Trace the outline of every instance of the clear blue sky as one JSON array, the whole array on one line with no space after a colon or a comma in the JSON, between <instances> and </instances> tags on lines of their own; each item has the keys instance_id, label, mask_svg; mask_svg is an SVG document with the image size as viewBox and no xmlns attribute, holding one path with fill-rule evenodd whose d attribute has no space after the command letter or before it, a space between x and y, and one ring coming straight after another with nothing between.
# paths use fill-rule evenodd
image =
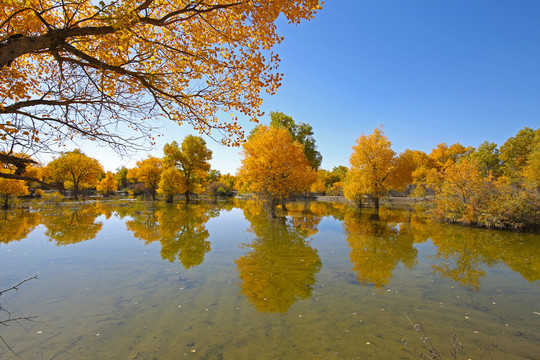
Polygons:
<instances>
[{"instance_id":1,"label":"clear blue sky","mask_svg":"<svg viewBox=\"0 0 540 360\"><path fill-rule=\"evenodd\" d=\"M323 157L322 168L329 169L338 165L346 165L356 138L382 124L397 153L409 148L429 152L440 142L477 146L486 140L500 144L524 127L540 128L540 0L534 0L383 0L328 0L313 20L294 27L281 21L278 28L286 40L276 49L282 58L280 72L284 73L283 85L275 96L264 98L263 111L280 111L292 116L295 121L313 125L317 146ZM214 153L212 167L221 171L234 173L240 164L239 148L228 149L207 138L207 143ZM125 163L129 167L147 154L139 154L130 161L87 150L88 155L98 158L109 171ZM162 157L162 144L176 140L180 142L192 129L168 127L164 138L152 153ZM246 122L246 131L254 126ZM270 122L268 116L260 122Z\"/></svg>"}]
</instances>

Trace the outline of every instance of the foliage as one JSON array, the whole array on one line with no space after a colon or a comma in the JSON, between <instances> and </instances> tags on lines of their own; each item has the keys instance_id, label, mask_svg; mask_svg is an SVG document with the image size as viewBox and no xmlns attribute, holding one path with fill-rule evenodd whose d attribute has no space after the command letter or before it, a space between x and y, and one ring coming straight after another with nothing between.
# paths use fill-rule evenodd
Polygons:
<instances>
[{"instance_id":1,"label":"foliage","mask_svg":"<svg viewBox=\"0 0 540 360\"><path fill-rule=\"evenodd\" d=\"M315 144L315 140L313 136L313 129L311 125L304 123L297 123L289 116L280 112L270 112L271 119L270 126L277 127L283 127L289 131L294 141L298 142L304 146L304 153L309 164L314 170L319 169L322 161L322 155L317 151L317 147Z\"/></svg>"},{"instance_id":2,"label":"foliage","mask_svg":"<svg viewBox=\"0 0 540 360\"><path fill-rule=\"evenodd\" d=\"M118 186L122 189L126 189L127 188L129 183L128 176L128 169L124 166L121 167L116 169L117 170L114 176Z\"/></svg>"},{"instance_id":3,"label":"foliage","mask_svg":"<svg viewBox=\"0 0 540 360\"><path fill-rule=\"evenodd\" d=\"M164 146L164 161L166 166L175 166L180 170L185 179L185 186L186 188L184 192L187 202L190 201L189 193L195 193L199 194L204 192L204 187L210 166L209 161L212 157L212 151L206 148L206 142L199 136L188 135L184 139L180 148L177 142L173 142Z\"/></svg>"},{"instance_id":4,"label":"foliage","mask_svg":"<svg viewBox=\"0 0 540 360\"><path fill-rule=\"evenodd\" d=\"M161 175L163 170L162 160L158 158L149 155L146 159L138 161L135 168L130 169L127 174L128 179L134 179L139 182L144 183L146 188L149 189L153 200L155 200L155 196L161 179Z\"/></svg>"},{"instance_id":5,"label":"foliage","mask_svg":"<svg viewBox=\"0 0 540 360\"><path fill-rule=\"evenodd\" d=\"M501 180L497 180L492 176L483 176L478 164L471 160L458 163L446 168L440 175L440 182L430 182L436 193L435 201L436 207L433 211L436 217L444 221L455 222L471 225L498 228L522 228L536 226L540 213L540 195L534 190L521 189Z\"/></svg>"},{"instance_id":6,"label":"foliage","mask_svg":"<svg viewBox=\"0 0 540 360\"><path fill-rule=\"evenodd\" d=\"M172 202L175 195L179 195L185 193L187 189L186 180L182 173L178 169L171 167L163 171L160 182L159 183L157 192L162 195L164 195L167 202Z\"/></svg>"},{"instance_id":7,"label":"foliage","mask_svg":"<svg viewBox=\"0 0 540 360\"><path fill-rule=\"evenodd\" d=\"M309 164L304 154L302 145L292 140L290 133L286 129L273 127L261 126L244 145L242 153L244 157L238 175L249 190L270 202L272 215L275 216L275 208L279 202L284 202L294 192L306 192L316 179L316 174Z\"/></svg>"},{"instance_id":8,"label":"foliage","mask_svg":"<svg viewBox=\"0 0 540 360\"><path fill-rule=\"evenodd\" d=\"M103 174L103 168L97 160L87 156L78 149L73 151L64 153L50 162L47 166L47 176L54 181L62 183L66 187L73 189L75 199L78 199L80 189L84 189L97 184L97 179L98 175Z\"/></svg>"},{"instance_id":9,"label":"foliage","mask_svg":"<svg viewBox=\"0 0 540 360\"><path fill-rule=\"evenodd\" d=\"M344 185L344 194L348 199L357 201L364 195L369 195L373 197L375 201L375 207L379 208L379 198L391 189L396 189L403 188L406 184L406 178L402 174L404 167L400 167L400 163L395 153L391 148L391 144L380 127L375 129L372 135L362 135L356 140L356 144L353 148L353 152L350 158L350 167Z\"/></svg>"},{"instance_id":10,"label":"foliage","mask_svg":"<svg viewBox=\"0 0 540 360\"><path fill-rule=\"evenodd\" d=\"M501 160L499 156L499 151L496 144L491 142L484 141L476 150L469 155L469 158L475 162L484 176L490 174L494 176L498 176L501 175Z\"/></svg>"},{"instance_id":11,"label":"foliage","mask_svg":"<svg viewBox=\"0 0 540 360\"><path fill-rule=\"evenodd\" d=\"M7 209L9 206L9 198L13 196L23 196L29 194L28 188L23 180L19 180L4 178L0 177L0 195L4 200L4 204L3 202L2 208ZM7 170L0 170L0 172L7 172Z\"/></svg>"},{"instance_id":12,"label":"foliage","mask_svg":"<svg viewBox=\"0 0 540 360\"><path fill-rule=\"evenodd\" d=\"M106 176L102 179L96 187L97 191L102 193L106 196L108 196L113 193L116 192L117 188L117 183L115 179L113 174L111 172L107 172Z\"/></svg>"},{"instance_id":13,"label":"foliage","mask_svg":"<svg viewBox=\"0 0 540 360\"><path fill-rule=\"evenodd\" d=\"M540 141L540 128L536 130L526 127L518 132L515 137L511 137L500 147L500 156L499 156L503 163L502 167L503 173L507 179L513 182L519 181L520 176L527 165L529 155L535 148Z\"/></svg>"},{"instance_id":14,"label":"foliage","mask_svg":"<svg viewBox=\"0 0 540 360\"><path fill-rule=\"evenodd\" d=\"M277 32L276 22L281 13L291 23L296 24L305 19L311 19L320 7L318 0L291 0L227 2L223 0L193 1L122 0L113 2L43 0L7 1L0 4L0 115L0 138L7 149L14 144L28 150L39 151L78 137L101 141L120 150L134 146L144 139L153 141L152 128L156 128L156 122L166 118L179 124L190 123L196 130L208 134L216 130L224 133L224 144L238 144L244 134L235 116L229 122L218 119L219 112L237 111L254 121L263 114L259 111L262 90L274 95L283 77L277 70L280 58L270 50L283 39Z\"/></svg>"}]
</instances>

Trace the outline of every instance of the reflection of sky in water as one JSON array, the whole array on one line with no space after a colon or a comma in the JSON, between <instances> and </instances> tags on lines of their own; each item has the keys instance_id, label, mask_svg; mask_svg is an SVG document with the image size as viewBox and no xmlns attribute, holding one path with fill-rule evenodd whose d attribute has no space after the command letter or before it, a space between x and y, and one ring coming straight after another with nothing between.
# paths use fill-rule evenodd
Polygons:
<instances>
[{"instance_id":1,"label":"reflection of sky in water","mask_svg":"<svg viewBox=\"0 0 540 360\"><path fill-rule=\"evenodd\" d=\"M452 333L456 333L465 347L462 358L478 358L500 333L505 330L494 358L515 359L534 358L540 351L538 303L538 235L507 233L440 225L429 225L398 212L382 212L379 224L342 209L317 208L315 214L292 208L290 217L278 226L249 207L220 209L208 204L191 210L175 210L160 205L156 208L124 209L108 218L92 208L73 231L102 222L96 238L60 246L46 238L47 225L64 224L70 209L59 215L65 219L55 219L53 210L41 215L50 217L24 240L0 244L0 285L3 289L37 273L40 278L24 285L20 291L5 294L0 304L16 315L37 315L40 322L24 324L28 331L16 326L0 329L2 335L23 358L176 359L186 356L195 359L334 359L364 358L383 359L409 355L400 349L400 340L405 336L418 348L426 350L403 314L413 312L441 351L447 351ZM259 307L245 292L258 294L260 281L245 282L250 273L254 268L275 293L291 291L296 299L282 307ZM292 278L282 275L275 278L263 273L265 261L273 261L275 273L290 268ZM182 263L182 250L203 261L187 269ZM166 248L176 252L172 262L163 259L163 233L167 236ZM127 221L139 221L138 234L146 238L136 238L126 225ZM471 275L485 273L477 279L479 290L471 289ZM201 238L191 244L182 234L195 234ZM384 284L376 284L378 270L384 270ZM162 222L147 224L151 231L145 232L143 218ZM238 260L249 259L251 267L239 268ZM310 255L313 266L298 265ZM386 256L383 262L372 258L375 254ZM3 350L1 358L16 358ZM481 245L490 239L493 247ZM69 234L61 239L71 242ZM442 265L445 271L433 267Z\"/></svg>"}]
</instances>

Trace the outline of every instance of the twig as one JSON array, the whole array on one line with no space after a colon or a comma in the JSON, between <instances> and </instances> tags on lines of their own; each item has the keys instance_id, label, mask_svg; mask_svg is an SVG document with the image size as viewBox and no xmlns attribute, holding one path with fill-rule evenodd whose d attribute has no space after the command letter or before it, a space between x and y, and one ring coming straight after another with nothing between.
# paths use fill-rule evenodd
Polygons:
<instances>
[{"instance_id":1,"label":"twig","mask_svg":"<svg viewBox=\"0 0 540 360\"><path fill-rule=\"evenodd\" d=\"M0 291L0 296L1 296L5 293L9 291L14 290L18 291L18 288L23 284L31 280L39 278L35 274L33 277L26 279L15 285L10 288Z\"/></svg>"}]
</instances>

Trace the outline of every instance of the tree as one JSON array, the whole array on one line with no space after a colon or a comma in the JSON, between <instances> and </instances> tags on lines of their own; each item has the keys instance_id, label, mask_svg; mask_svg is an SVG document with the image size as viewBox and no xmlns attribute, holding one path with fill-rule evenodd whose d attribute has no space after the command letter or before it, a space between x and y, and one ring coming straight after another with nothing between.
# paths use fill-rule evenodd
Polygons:
<instances>
[{"instance_id":1,"label":"tree","mask_svg":"<svg viewBox=\"0 0 540 360\"><path fill-rule=\"evenodd\" d=\"M157 191L163 170L162 160L156 157L155 157L149 155L147 159L141 160L136 163L136 167L129 170L127 175L128 179L134 179L137 181L144 183L146 188L149 189L153 200L155 200L156 192Z\"/></svg>"},{"instance_id":2,"label":"tree","mask_svg":"<svg viewBox=\"0 0 540 360\"><path fill-rule=\"evenodd\" d=\"M9 196L23 196L29 194L28 188L22 180L9 179L5 178L0 178L0 195L4 200L4 204L3 202L2 208L7 209L9 206Z\"/></svg>"},{"instance_id":3,"label":"tree","mask_svg":"<svg viewBox=\"0 0 540 360\"><path fill-rule=\"evenodd\" d=\"M277 127L283 127L289 131L294 141L297 141L304 146L304 153L311 167L315 170L319 169L322 161L322 155L318 152L313 135L313 129L311 125L304 123L300 123L296 124L292 117L280 112L270 112L271 119L270 126Z\"/></svg>"},{"instance_id":4,"label":"tree","mask_svg":"<svg viewBox=\"0 0 540 360\"><path fill-rule=\"evenodd\" d=\"M500 158L502 161L503 174L512 182L518 182L521 177L522 172L527 165L529 155L535 147L536 143L540 141L540 128L535 130L528 127L525 127L518 132L514 137L510 137L500 148Z\"/></svg>"},{"instance_id":5,"label":"tree","mask_svg":"<svg viewBox=\"0 0 540 360\"><path fill-rule=\"evenodd\" d=\"M501 171L501 161L499 157L499 151L497 148L497 144L488 141L484 141L476 150L469 155L469 158L475 162L478 166L481 172L485 175L489 173L495 176L499 176Z\"/></svg>"},{"instance_id":6,"label":"tree","mask_svg":"<svg viewBox=\"0 0 540 360\"><path fill-rule=\"evenodd\" d=\"M174 196L177 195L183 194L187 191L186 182L186 178L181 174L179 170L173 167L165 169L162 175L159 184L157 192L165 196L166 202L173 202Z\"/></svg>"},{"instance_id":7,"label":"tree","mask_svg":"<svg viewBox=\"0 0 540 360\"><path fill-rule=\"evenodd\" d=\"M392 189L396 189L404 186L403 178L399 176L398 166L399 164L395 153L391 148L391 143L385 135L381 127L375 129L372 135L362 135L356 140L356 144L353 148L353 152L350 157L350 166L345 183L344 190L345 195L348 199L357 200L363 195L369 195L373 197L375 204L375 208L379 209L379 198L388 191Z\"/></svg>"},{"instance_id":8,"label":"tree","mask_svg":"<svg viewBox=\"0 0 540 360\"><path fill-rule=\"evenodd\" d=\"M107 172L106 176L97 184L96 189L97 191L102 193L106 196L108 196L112 193L116 192L117 188L117 183L115 179L113 174L111 172Z\"/></svg>"},{"instance_id":9,"label":"tree","mask_svg":"<svg viewBox=\"0 0 540 360\"><path fill-rule=\"evenodd\" d=\"M244 145L242 153L244 157L238 173L239 178L245 183L248 191L252 191L270 203L272 216L275 217L275 207L286 200L291 193L308 191L310 186L316 179L316 174L309 164L304 154L302 145L292 140L290 133L286 129L273 127L261 126Z\"/></svg>"},{"instance_id":10,"label":"tree","mask_svg":"<svg viewBox=\"0 0 540 360\"><path fill-rule=\"evenodd\" d=\"M164 159L166 166L173 166L177 167L185 178L185 185L186 189L184 193L185 194L186 202L190 202L190 193L200 193L204 192L204 185L211 165L207 162L212 158L212 151L206 148L206 143L202 137L191 135L187 135L183 141L180 148L177 142L173 142L164 146Z\"/></svg>"},{"instance_id":11,"label":"tree","mask_svg":"<svg viewBox=\"0 0 540 360\"><path fill-rule=\"evenodd\" d=\"M65 187L73 189L75 199L78 200L79 190L97 184L97 177L104 172L102 167L96 159L89 157L84 154L78 149L73 151L64 153L50 162L47 166L47 172L49 177L55 181L63 183Z\"/></svg>"},{"instance_id":12,"label":"tree","mask_svg":"<svg viewBox=\"0 0 540 360\"><path fill-rule=\"evenodd\" d=\"M116 169L116 174L115 172L114 177L118 185L122 189L124 189L128 187L129 181L127 176L128 172L128 169L124 166L121 167Z\"/></svg>"},{"instance_id":13,"label":"tree","mask_svg":"<svg viewBox=\"0 0 540 360\"><path fill-rule=\"evenodd\" d=\"M214 130L224 133L224 144L238 144L244 135L235 116L227 123L217 118L221 111L236 111L255 121L260 116L261 90L274 94L283 76L276 71L280 58L270 50L284 39L277 33L276 20L281 13L292 24L311 19L320 7L318 0L230 1L223 0L193 1L124 0L100 2L88 0L63 1L59 0L27 1L6 0L0 3L0 138L5 151L13 145L34 152L50 149L51 144L81 137L106 143L119 150L130 148L144 139L152 140L151 130L157 125L151 119L161 120L165 118L180 124L188 123L201 132L209 134ZM134 133L125 131L128 127L139 131Z\"/></svg>"}]
</instances>

